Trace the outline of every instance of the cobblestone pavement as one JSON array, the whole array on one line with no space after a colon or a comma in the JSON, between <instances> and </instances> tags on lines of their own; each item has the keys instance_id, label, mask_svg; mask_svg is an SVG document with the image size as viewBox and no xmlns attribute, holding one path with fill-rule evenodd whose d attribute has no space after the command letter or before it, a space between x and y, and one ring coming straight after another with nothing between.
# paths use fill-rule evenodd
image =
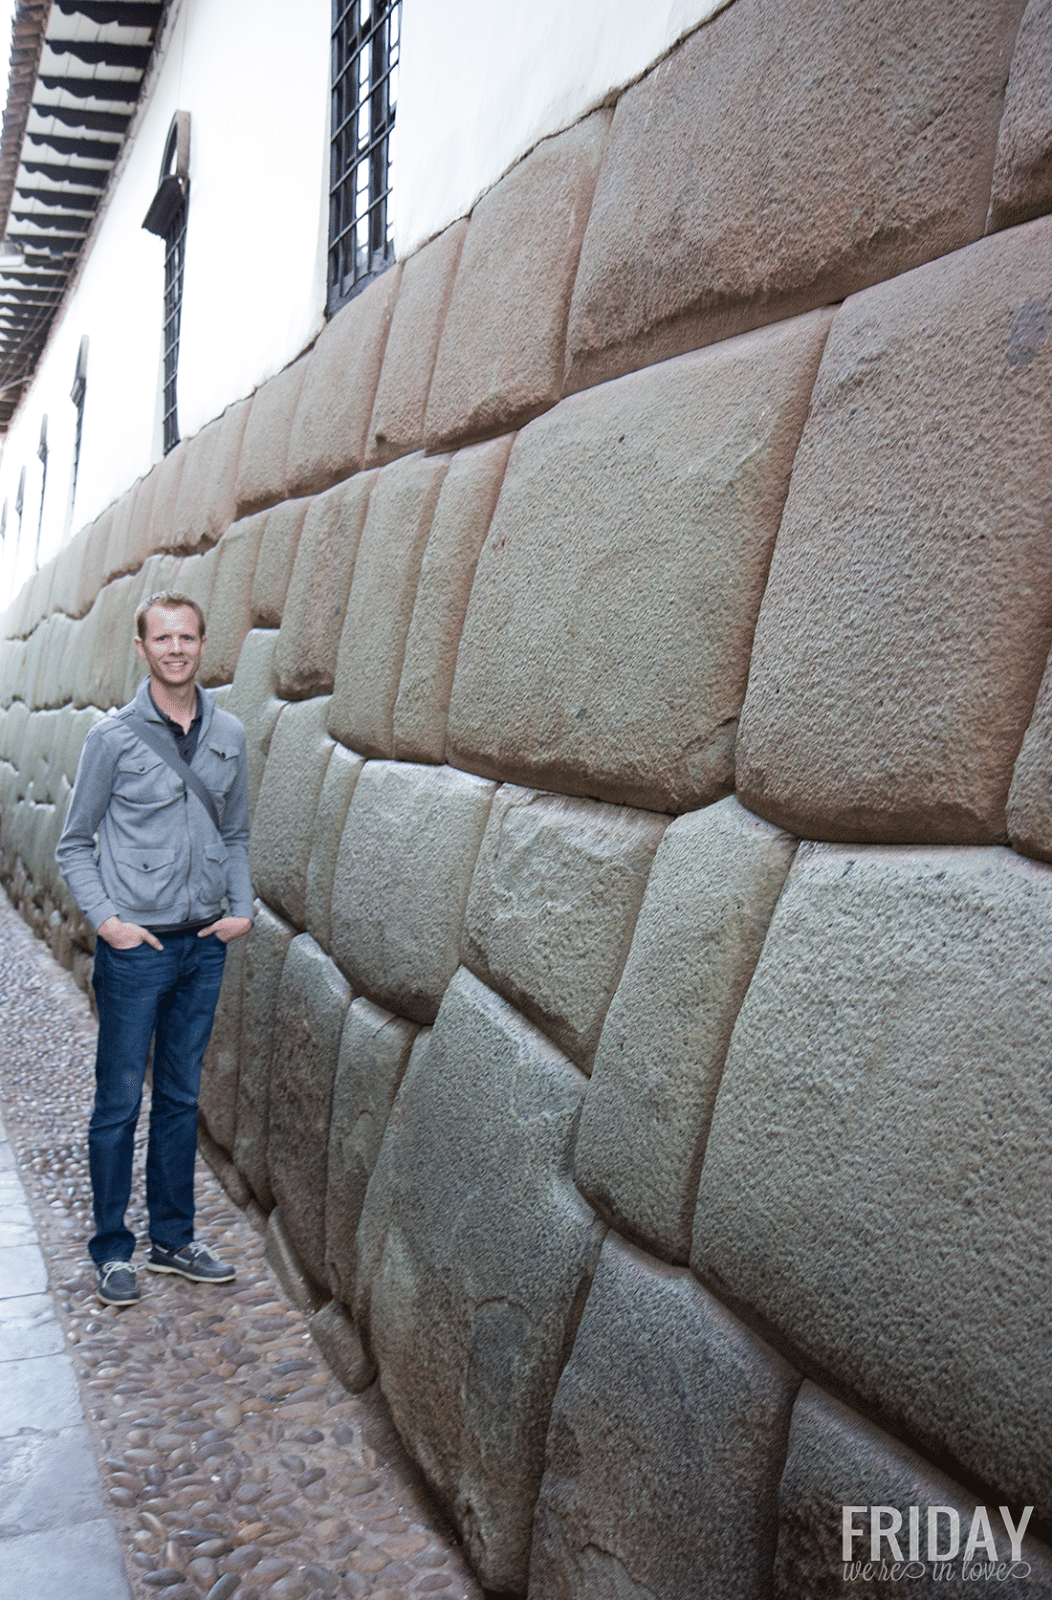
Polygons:
<instances>
[{"instance_id":1,"label":"cobblestone pavement","mask_svg":"<svg viewBox=\"0 0 1052 1600\"><path fill-rule=\"evenodd\" d=\"M84 996L0 894L0 1104L40 1236L68 1345L71 1349L134 1595L172 1600L316 1600L336 1596L385 1600L433 1595L439 1600L481 1600L481 1592L398 1442L375 1388L353 1397L333 1378L307 1332L305 1316L289 1305L263 1256L263 1239L199 1158L197 1234L239 1267L235 1284L200 1287L173 1276L142 1274L143 1300L124 1311L98 1306L85 1245L91 1224L85 1136L93 1089L94 1022ZM146 1234L142 1203L145 1138L136 1144L136 1181L129 1223L141 1242Z\"/></svg>"}]
</instances>

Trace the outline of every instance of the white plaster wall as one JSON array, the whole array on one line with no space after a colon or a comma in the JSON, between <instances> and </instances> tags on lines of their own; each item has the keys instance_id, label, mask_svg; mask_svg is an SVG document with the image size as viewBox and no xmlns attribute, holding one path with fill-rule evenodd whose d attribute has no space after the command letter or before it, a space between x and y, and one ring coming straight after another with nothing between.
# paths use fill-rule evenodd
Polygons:
<instances>
[{"instance_id":1,"label":"white plaster wall","mask_svg":"<svg viewBox=\"0 0 1052 1600\"><path fill-rule=\"evenodd\" d=\"M460 216L539 140L568 126L646 70L686 34L724 8L732 0L441 0L403 0L401 56L395 129L392 137L394 238L398 257L408 254Z\"/></svg>"}]
</instances>

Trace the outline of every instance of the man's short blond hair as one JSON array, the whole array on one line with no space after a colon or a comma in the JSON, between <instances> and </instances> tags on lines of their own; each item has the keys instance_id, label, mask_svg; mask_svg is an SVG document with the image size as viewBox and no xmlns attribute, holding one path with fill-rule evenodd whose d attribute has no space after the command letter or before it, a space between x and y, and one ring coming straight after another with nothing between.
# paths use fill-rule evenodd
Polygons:
<instances>
[{"instance_id":1,"label":"man's short blond hair","mask_svg":"<svg viewBox=\"0 0 1052 1600\"><path fill-rule=\"evenodd\" d=\"M138 606L135 612L135 622L139 640L146 641L146 619L148 611L155 606L160 606L166 609L185 607L192 609L197 619L199 630L199 637L204 638L206 633L205 617L201 606L191 597L176 591L165 590L153 593Z\"/></svg>"}]
</instances>

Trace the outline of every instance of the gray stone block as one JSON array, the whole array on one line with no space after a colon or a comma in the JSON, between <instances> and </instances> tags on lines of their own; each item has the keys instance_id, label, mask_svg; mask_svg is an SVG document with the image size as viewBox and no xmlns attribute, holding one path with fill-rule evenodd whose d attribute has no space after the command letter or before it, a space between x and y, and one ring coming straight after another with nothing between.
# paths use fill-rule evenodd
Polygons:
<instances>
[{"instance_id":1,"label":"gray stone block","mask_svg":"<svg viewBox=\"0 0 1052 1600\"><path fill-rule=\"evenodd\" d=\"M285 499L290 492L288 467L289 443L300 395L313 355L309 352L265 382L251 397L239 456L235 490L235 516L239 518Z\"/></svg>"},{"instance_id":2,"label":"gray stone block","mask_svg":"<svg viewBox=\"0 0 1052 1600\"><path fill-rule=\"evenodd\" d=\"M364 759L337 743L332 750L322 786L313 823L305 891L305 913L306 929L327 952L331 947L332 919L332 896L339 849L353 792L364 765Z\"/></svg>"},{"instance_id":3,"label":"gray stone block","mask_svg":"<svg viewBox=\"0 0 1052 1600\"><path fill-rule=\"evenodd\" d=\"M63 1353L38 1357L25 1357L17 1361L17 1382L0 1390L0 1439L22 1434L29 1428L37 1432L53 1432L84 1423L84 1415L70 1357ZM20 1252L27 1260L36 1247L12 1246L0 1249L0 1297L31 1292L28 1275L18 1283L11 1285L7 1272Z\"/></svg>"},{"instance_id":4,"label":"gray stone block","mask_svg":"<svg viewBox=\"0 0 1052 1600\"><path fill-rule=\"evenodd\" d=\"M1047 662L1035 706L1013 772L1006 809L1007 826L1010 842L1021 853L1045 861L1052 861L1052 712L1052 667Z\"/></svg>"},{"instance_id":5,"label":"gray stone block","mask_svg":"<svg viewBox=\"0 0 1052 1600\"><path fill-rule=\"evenodd\" d=\"M87 553L91 526L76 533L59 553L56 563L56 574L52 592L52 607L71 616L78 616L78 596L81 570ZM5 619L5 632L8 627Z\"/></svg>"},{"instance_id":6,"label":"gray stone block","mask_svg":"<svg viewBox=\"0 0 1052 1600\"><path fill-rule=\"evenodd\" d=\"M372 761L365 766L352 796L339 852L332 898L332 954L357 990L385 1006L420 1023L434 1022L443 993L457 966L468 891L495 785L449 768Z\"/></svg>"},{"instance_id":7,"label":"gray stone block","mask_svg":"<svg viewBox=\"0 0 1052 1600\"><path fill-rule=\"evenodd\" d=\"M646 812L506 785L495 794L473 877L462 944L462 958L481 979L515 1005L582 1069L589 1071L605 1014L621 974L653 859L669 819Z\"/></svg>"},{"instance_id":8,"label":"gray stone block","mask_svg":"<svg viewBox=\"0 0 1052 1600\"><path fill-rule=\"evenodd\" d=\"M999 133L987 231L1016 225L1052 210L1052 16L1051 0L1029 0L1017 35Z\"/></svg>"},{"instance_id":9,"label":"gray stone block","mask_svg":"<svg viewBox=\"0 0 1052 1600\"><path fill-rule=\"evenodd\" d=\"M107 549L113 518L113 508L107 508L85 531L85 549L80 568L74 615L84 617L91 609L103 585L103 576L106 564Z\"/></svg>"},{"instance_id":10,"label":"gray stone block","mask_svg":"<svg viewBox=\"0 0 1052 1600\"><path fill-rule=\"evenodd\" d=\"M245 729L250 803L250 810L254 813L273 731L285 703L277 697L274 658L278 630L254 629L245 637L225 707L241 721Z\"/></svg>"},{"instance_id":11,"label":"gray stone block","mask_svg":"<svg viewBox=\"0 0 1052 1600\"><path fill-rule=\"evenodd\" d=\"M202 557L202 564L210 559L214 562L214 572L206 615L207 645L199 678L205 686L228 685L234 678L242 645L253 624L252 601L253 582L266 520L265 514L257 514L228 528L213 553Z\"/></svg>"},{"instance_id":12,"label":"gray stone block","mask_svg":"<svg viewBox=\"0 0 1052 1600\"><path fill-rule=\"evenodd\" d=\"M302 526L310 503L309 498L283 501L269 511L253 578L252 593L253 626L280 628L285 601L293 570Z\"/></svg>"},{"instance_id":13,"label":"gray stone block","mask_svg":"<svg viewBox=\"0 0 1052 1600\"><path fill-rule=\"evenodd\" d=\"M318 1346L329 1367L344 1386L353 1393L361 1393L375 1380L375 1368L363 1350L352 1320L345 1307L333 1299L311 1316L309 1326L311 1337Z\"/></svg>"},{"instance_id":14,"label":"gray stone block","mask_svg":"<svg viewBox=\"0 0 1052 1600\"><path fill-rule=\"evenodd\" d=\"M330 705L326 696L285 706L271 739L252 830L250 860L255 891L301 930L306 922L306 879L312 844L312 830L325 773L334 746L325 729Z\"/></svg>"},{"instance_id":15,"label":"gray stone block","mask_svg":"<svg viewBox=\"0 0 1052 1600\"><path fill-rule=\"evenodd\" d=\"M497 501L513 439L510 435L456 452L443 481L424 553L406 642L393 718L393 754L400 760L442 762L445 757L447 715L459 645L478 558Z\"/></svg>"},{"instance_id":16,"label":"gray stone block","mask_svg":"<svg viewBox=\"0 0 1052 1600\"><path fill-rule=\"evenodd\" d=\"M0 1591L11 1596L31 1595L36 1600L123 1600L131 1600L122 1554L113 1523L104 1518L78 1525L75 1537L56 1538L54 1530L46 1530L0 1541Z\"/></svg>"},{"instance_id":17,"label":"gray stone block","mask_svg":"<svg viewBox=\"0 0 1052 1600\"><path fill-rule=\"evenodd\" d=\"M775 1542L778 1479L799 1375L695 1282L690 1273L664 1266L610 1235L606 1239L574 1345L555 1395L530 1555L530 1600L610 1600L611 1595L664 1600L758 1600L767 1593Z\"/></svg>"},{"instance_id":18,"label":"gray stone block","mask_svg":"<svg viewBox=\"0 0 1052 1600\"><path fill-rule=\"evenodd\" d=\"M745 811L732 797L675 820L664 835L653 864L628 957L598 1044L575 1153L575 1178L583 1193L623 1231L666 1259L686 1263L706 1138L732 1030L762 947L768 924L796 848L796 840Z\"/></svg>"},{"instance_id":19,"label":"gray stone block","mask_svg":"<svg viewBox=\"0 0 1052 1600\"><path fill-rule=\"evenodd\" d=\"M230 406L214 421L201 430L188 444L187 456L171 518L171 547L183 551L199 550L218 542L235 518L237 476L242 443L251 402L246 400Z\"/></svg>"},{"instance_id":20,"label":"gray stone block","mask_svg":"<svg viewBox=\"0 0 1052 1600\"><path fill-rule=\"evenodd\" d=\"M897 1569L912 1594L945 1596L949 1600L969 1600L984 1582L996 1584L996 1592L1025 1597L1052 1593L1052 1563L1048 1547L1025 1535L1019 1543L1019 1566L1014 1566L1012 1537L998 1506L977 1507L976 1497L905 1446L808 1381L803 1384L794 1406L785 1465L778 1494L778 1541L774 1572L774 1600L798 1600L803 1594L821 1600L847 1600L852 1595L886 1592L895 1578L879 1579L881 1565L889 1575ZM965 1560L973 1524L984 1541L988 1531L997 1559L988 1547L974 1546ZM953 1558L937 1563L936 1555L950 1552L955 1519L960 1541ZM969 1578L966 1573L992 1562L1001 1572ZM938 1508L933 1524L935 1541L929 1546L929 1508ZM1014 1528L1021 1522L1019 1507L1008 1510ZM979 1509L988 1517L988 1529L976 1520ZM845 1549L845 1506L849 1531ZM871 1562L870 1582L863 1570ZM913 1507L916 1531L910 1526Z\"/></svg>"},{"instance_id":21,"label":"gray stone block","mask_svg":"<svg viewBox=\"0 0 1052 1600\"><path fill-rule=\"evenodd\" d=\"M1001 849L923 849L806 845L798 850L731 1040L702 1169L691 1262L714 1291L759 1315L834 1382L937 1458L947 1456L1046 1519L1052 1509L1052 1439L1044 1422L1052 1407L1052 1370L1043 1355L1052 1272L1044 1241L1052 1230L1052 1082L1045 1068L1052 1005L1047 978L1047 930L1052 909L1052 871Z\"/></svg>"},{"instance_id":22,"label":"gray stone block","mask_svg":"<svg viewBox=\"0 0 1052 1600\"><path fill-rule=\"evenodd\" d=\"M416 455L390 465L378 473L359 542L336 663L330 717L330 731L344 743L368 756L393 756L393 716L421 564L439 494L450 462L445 456L434 459Z\"/></svg>"},{"instance_id":23,"label":"gray stone block","mask_svg":"<svg viewBox=\"0 0 1052 1600\"><path fill-rule=\"evenodd\" d=\"M310 1316L325 1303L326 1296L306 1271L291 1242L279 1211L271 1210L267 1223L265 1237L265 1257L278 1279L287 1297L297 1309Z\"/></svg>"},{"instance_id":24,"label":"gray stone block","mask_svg":"<svg viewBox=\"0 0 1052 1600\"><path fill-rule=\"evenodd\" d=\"M458 657L448 723L448 759L457 766L501 779L658 810L683 811L709 803L732 789L736 722L745 693L753 635L794 455L829 321L822 312L633 374L564 402L523 430L515 442L493 520L478 563Z\"/></svg>"},{"instance_id":25,"label":"gray stone block","mask_svg":"<svg viewBox=\"0 0 1052 1600\"><path fill-rule=\"evenodd\" d=\"M276 662L281 695L288 700L332 692L335 667L357 552L375 474L362 474L310 500L301 531L281 619Z\"/></svg>"},{"instance_id":26,"label":"gray stone block","mask_svg":"<svg viewBox=\"0 0 1052 1600\"><path fill-rule=\"evenodd\" d=\"M87 1425L83 1423L49 1435L21 1434L0 1441L0 1552L5 1540L50 1528L62 1539L76 1541L78 1526L105 1516L97 1465ZM24 1592L36 1594L35 1586Z\"/></svg>"},{"instance_id":27,"label":"gray stone block","mask_svg":"<svg viewBox=\"0 0 1052 1600\"><path fill-rule=\"evenodd\" d=\"M119 576L138 571L151 552L149 514L144 518L136 515L136 506L141 497L152 505L156 486L152 480L148 496L139 496L144 480L137 480L112 507L112 522L104 560L102 578L104 584ZM181 468L181 456L177 462Z\"/></svg>"},{"instance_id":28,"label":"gray stone block","mask_svg":"<svg viewBox=\"0 0 1052 1600\"><path fill-rule=\"evenodd\" d=\"M325 1206L325 1253L328 1283L337 1299L351 1303L357 1270L356 1234L368 1183L374 1169L392 1105L420 1029L360 996L352 1002L344 1025L334 1083L328 1145L328 1173Z\"/></svg>"},{"instance_id":29,"label":"gray stone block","mask_svg":"<svg viewBox=\"0 0 1052 1600\"><path fill-rule=\"evenodd\" d=\"M238 1095L238 1080L242 1035L242 1001L248 943L251 935L231 942L227 947L223 978L211 1036L204 1056L199 1105L212 1139L228 1154L234 1149Z\"/></svg>"},{"instance_id":30,"label":"gray stone block","mask_svg":"<svg viewBox=\"0 0 1052 1600\"><path fill-rule=\"evenodd\" d=\"M299 1258L317 1285L326 1284L325 1209L328 1146L334 1082L344 1021L352 997L350 988L336 966L309 935L301 934L291 942L282 974L275 1025L280 1042L280 1073L271 1076L267 1157L270 1182L287 1234Z\"/></svg>"},{"instance_id":31,"label":"gray stone block","mask_svg":"<svg viewBox=\"0 0 1052 1600\"><path fill-rule=\"evenodd\" d=\"M585 1080L547 1041L463 969L450 985L427 1049L405 1074L361 1215L355 1316L368 1341L396 1427L454 1520L484 1588L520 1591L525 1587L532 1514L542 1472L547 1415L598 1257L603 1228L569 1181L569 1159Z\"/></svg>"},{"instance_id":32,"label":"gray stone block","mask_svg":"<svg viewBox=\"0 0 1052 1600\"><path fill-rule=\"evenodd\" d=\"M254 929L246 944L241 1034L241 1057L237 1088L236 1130L233 1151L234 1161L263 1207L269 1209L274 1203L269 1177L267 1153L271 1067L275 1043L275 1021L281 976L294 930L265 906L257 905Z\"/></svg>"}]
</instances>

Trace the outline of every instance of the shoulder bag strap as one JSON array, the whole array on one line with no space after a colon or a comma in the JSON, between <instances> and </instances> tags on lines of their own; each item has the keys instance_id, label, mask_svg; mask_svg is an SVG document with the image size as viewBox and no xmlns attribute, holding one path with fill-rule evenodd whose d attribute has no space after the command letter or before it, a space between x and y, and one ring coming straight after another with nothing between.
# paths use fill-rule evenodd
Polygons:
<instances>
[{"instance_id":1,"label":"shoulder bag strap","mask_svg":"<svg viewBox=\"0 0 1052 1600\"><path fill-rule=\"evenodd\" d=\"M166 734L137 714L126 719L126 725L183 780L203 803L218 833L220 829L219 818L213 797L199 777L179 755L172 741Z\"/></svg>"}]
</instances>

